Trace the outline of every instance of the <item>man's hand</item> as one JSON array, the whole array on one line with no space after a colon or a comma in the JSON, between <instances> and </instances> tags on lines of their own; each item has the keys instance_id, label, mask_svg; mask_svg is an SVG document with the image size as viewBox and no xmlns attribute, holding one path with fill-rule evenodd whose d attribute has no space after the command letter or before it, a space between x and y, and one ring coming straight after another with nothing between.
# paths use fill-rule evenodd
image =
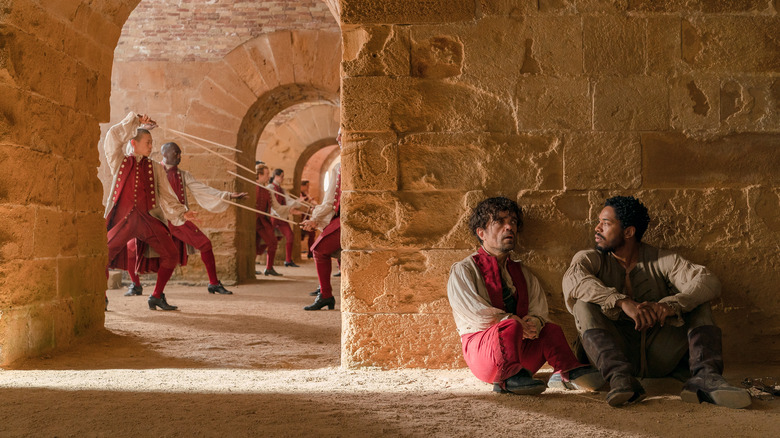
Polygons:
<instances>
[{"instance_id":1,"label":"man's hand","mask_svg":"<svg viewBox=\"0 0 780 438\"><path fill-rule=\"evenodd\" d=\"M650 302L644 302L638 305L641 308L645 308L650 309L653 313L658 324L663 327L664 323L667 318L676 314L676 313L670 305L663 303L648 301Z\"/></svg>"},{"instance_id":2,"label":"man's hand","mask_svg":"<svg viewBox=\"0 0 780 438\"><path fill-rule=\"evenodd\" d=\"M245 192L234 192L230 194L230 198L233 199L242 199L247 196L247 193Z\"/></svg>"},{"instance_id":3,"label":"man's hand","mask_svg":"<svg viewBox=\"0 0 780 438\"><path fill-rule=\"evenodd\" d=\"M313 231L316 227L316 223L312 220L304 220L306 221L302 221L300 225L303 230L307 231Z\"/></svg>"},{"instance_id":4,"label":"man's hand","mask_svg":"<svg viewBox=\"0 0 780 438\"><path fill-rule=\"evenodd\" d=\"M197 213L193 211L188 211L184 213L183 218L194 223L199 224L197 220Z\"/></svg>"},{"instance_id":5,"label":"man's hand","mask_svg":"<svg viewBox=\"0 0 780 438\"><path fill-rule=\"evenodd\" d=\"M139 122L141 126L141 128L149 130L153 129L157 127L157 123L149 116L145 114L138 114Z\"/></svg>"},{"instance_id":6,"label":"man's hand","mask_svg":"<svg viewBox=\"0 0 780 438\"><path fill-rule=\"evenodd\" d=\"M642 331L651 327L657 323L657 317L654 311L648 306L643 306L631 299L622 299L617 302L618 307L622 309L625 314L635 321L635 330Z\"/></svg>"},{"instance_id":7,"label":"man's hand","mask_svg":"<svg viewBox=\"0 0 780 438\"><path fill-rule=\"evenodd\" d=\"M528 315L522 318L516 315L511 315L510 318L515 320L519 322L523 330L523 339L534 339L538 338L540 329L540 323L538 319L532 316Z\"/></svg>"}]
</instances>

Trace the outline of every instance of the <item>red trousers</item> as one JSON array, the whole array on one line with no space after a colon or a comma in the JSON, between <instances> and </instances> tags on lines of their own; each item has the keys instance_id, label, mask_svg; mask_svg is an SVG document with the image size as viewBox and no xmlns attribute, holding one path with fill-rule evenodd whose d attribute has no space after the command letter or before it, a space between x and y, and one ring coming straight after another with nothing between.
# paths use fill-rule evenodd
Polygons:
<instances>
[{"instance_id":1,"label":"red trousers","mask_svg":"<svg viewBox=\"0 0 780 438\"><path fill-rule=\"evenodd\" d=\"M121 219L109 229L107 234L109 258L109 267L127 270L137 271L135 256L131 262L127 250L127 243L133 239L138 239L150 246L159 254L159 262L157 282L152 295L159 298L163 292L164 288L171 276L178 261L179 254L168 230L159 220L145 213L140 213L136 210L132 210L128 215Z\"/></svg>"},{"instance_id":2,"label":"red trousers","mask_svg":"<svg viewBox=\"0 0 780 438\"><path fill-rule=\"evenodd\" d=\"M340 218L336 217L326 226L319 237L312 246L312 250L315 261L321 296L323 299L332 297L331 274L332 266L331 255L341 249L340 240Z\"/></svg>"},{"instance_id":3,"label":"red trousers","mask_svg":"<svg viewBox=\"0 0 780 438\"><path fill-rule=\"evenodd\" d=\"M210 284L215 285L219 283L216 271L215 259L213 254L211 241L195 224L190 221L186 221L182 226L174 226L169 221L169 229L179 253L178 263L185 267L187 261L187 245L191 245L196 249L200 251L201 258L207 271ZM128 258L131 262L128 266L134 266L138 263L134 260L137 256L135 246L132 241L128 243ZM128 272L133 283L140 284L140 280L136 270L132 269Z\"/></svg>"},{"instance_id":4,"label":"red trousers","mask_svg":"<svg viewBox=\"0 0 780 438\"><path fill-rule=\"evenodd\" d=\"M561 328L553 323L546 323L537 339L523 339L523 330L521 324L513 319L506 319L486 330L461 336L464 359L475 376L481 380L490 383L501 383L524 368L534 375L547 361L556 371L567 371L584 365L577 361L568 344Z\"/></svg>"},{"instance_id":5,"label":"red trousers","mask_svg":"<svg viewBox=\"0 0 780 438\"><path fill-rule=\"evenodd\" d=\"M285 262L292 262L293 238L293 233L289 223L275 219L271 219L275 229L278 229L283 236L285 240Z\"/></svg>"},{"instance_id":6,"label":"red trousers","mask_svg":"<svg viewBox=\"0 0 780 438\"><path fill-rule=\"evenodd\" d=\"M275 255L277 248L277 240L273 230L273 226L268 222L258 218L256 222L256 255L262 255L267 249L266 266L266 270L273 269Z\"/></svg>"}]
</instances>

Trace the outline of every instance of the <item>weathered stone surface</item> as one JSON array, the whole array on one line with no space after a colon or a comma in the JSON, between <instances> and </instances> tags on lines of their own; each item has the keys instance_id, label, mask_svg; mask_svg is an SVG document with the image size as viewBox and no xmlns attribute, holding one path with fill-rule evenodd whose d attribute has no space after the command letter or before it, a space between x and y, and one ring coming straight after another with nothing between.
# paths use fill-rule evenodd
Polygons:
<instances>
[{"instance_id":1,"label":"weathered stone surface","mask_svg":"<svg viewBox=\"0 0 780 438\"><path fill-rule=\"evenodd\" d=\"M735 134L709 140L699 140L691 139L679 134L642 134L643 156L642 162L643 188L700 187L739 187L762 183L776 186L780 181L780 177L777 171L780 167L780 156L777 152L778 142L776 135L747 134Z\"/></svg>"},{"instance_id":2,"label":"weathered stone surface","mask_svg":"<svg viewBox=\"0 0 780 438\"><path fill-rule=\"evenodd\" d=\"M719 100L720 86L718 78L707 76L699 76L683 75L673 79L671 84L670 99L671 128L684 132L698 132L718 129L720 125L718 106Z\"/></svg>"},{"instance_id":3,"label":"weathered stone surface","mask_svg":"<svg viewBox=\"0 0 780 438\"><path fill-rule=\"evenodd\" d=\"M708 13L752 12L769 12L770 4L767 0L741 0L719 1L697 0L669 0L665 1L645 0L628 0L628 8L630 11L645 12L662 12L666 13L686 11L692 11Z\"/></svg>"},{"instance_id":4,"label":"weathered stone surface","mask_svg":"<svg viewBox=\"0 0 780 438\"><path fill-rule=\"evenodd\" d=\"M0 204L0 260L6 261L22 259L30 259L34 257L34 241L29 238L30 229L34 229L36 209L34 206L29 206Z\"/></svg>"},{"instance_id":5,"label":"weathered stone surface","mask_svg":"<svg viewBox=\"0 0 780 438\"><path fill-rule=\"evenodd\" d=\"M519 77L514 98L519 131L543 129L567 129L582 130L589 129L592 125L592 93L588 79L568 79L531 76Z\"/></svg>"},{"instance_id":6,"label":"weathered stone surface","mask_svg":"<svg viewBox=\"0 0 780 438\"><path fill-rule=\"evenodd\" d=\"M773 77L740 77L722 81L720 89L720 119L722 126L730 131L745 132L780 132L780 79Z\"/></svg>"},{"instance_id":7,"label":"weathered stone surface","mask_svg":"<svg viewBox=\"0 0 780 438\"><path fill-rule=\"evenodd\" d=\"M744 242L749 233L747 212L748 208L747 194L742 189L710 189L699 190L644 190L635 192L635 196L647 206L652 221L643 239L654 246L679 250L689 250L693 249L708 251L712 249L737 246ZM596 217L602 206L606 195L593 209Z\"/></svg>"},{"instance_id":8,"label":"weathered stone surface","mask_svg":"<svg viewBox=\"0 0 780 438\"><path fill-rule=\"evenodd\" d=\"M443 314L395 314L371 315L348 313L342 313L342 346L341 365L347 367L374 366L384 368L461 368L465 366L461 353L461 345L451 313Z\"/></svg>"},{"instance_id":9,"label":"weathered stone surface","mask_svg":"<svg viewBox=\"0 0 780 438\"><path fill-rule=\"evenodd\" d=\"M750 246L754 247L767 249L776 253L776 249L780 243L780 215L777 214L780 210L780 189L776 188L762 187L753 187L748 190L748 196L749 212Z\"/></svg>"},{"instance_id":10,"label":"weathered stone surface","mask_svg":"<svg viewBox=\"0 0 780 438\"><path fill-rule=\"evenodd\" d=\"M343 35L344 44L342 69L346 77L369 76L410 76L410 51L409 28L405 26L365 26L358 28L344 30Z\"/></svg>"},{"instance_id":11,"label":"weathered stone surface","mask_svg":"<svg viewBox=\"0 0 780 438\"><path fill-rule=\"evenodd\" d=\"M644 73L646 50L645 39L646 27L644 19L630 17L626 18L615 15L607 15L605 16L587 16L583 18L583 43L585 72L592 75L603 76L622 76L640 74Z\"/></svg>"},{"instance_id":12,"label":"weathered stone surface","mask_svg":"<svg viewBox=\"0 0 780 438\"><path fill-rule=\"evenodd\" d=\"M341 7L341 21L345 24L421 23L432 22L436 23L471 20L475 18L475 3L469 0L343 0L339 3Z\"/></svg>"},{"instance_id":13,"label":"weathered stone surface","mask_svg":"<svg viewBox=\"0 0 780 438\"><path fill-rule=\"evenodd\" d=\"M669 87L664 79L649 77L636 77L629 79L621 78L603 79L596 83L594 95L594 122L593 126L595 130L641 131L648 130L668 130L670 120L669 101Z\"/></svg>"},{"instance_id":14,"label":"weathered stone surface","mask_svg":"<svg viewBox=\"0 0 780 438\"><path fill-rule=\"evenodd\" d=\"M683 20L682 33L682 42L683 58L693 69L729 73L776 72L780 67L780 47L775 40L780 31L780 20L774 17L745 15L706 15Z\"/></svg>"},{"instance_id":15,"label":"weathered stone surface","mask_svg":"<svg viewBox=\"0 0 780 438\"><path fill-rule=\"evenodd\" d=\"M399 165L398 156L397 136L393 132L377 133L363 133L347 132L342 134L342 145L341 158L342 166L351 170L342 174L342 190L386 190L393 191L398 189L398 169Z\"/></svg>"},{"instance_id":16,"label":"weathered stone surface","mask_svg":"<svg viewBox=\"0 0 780 438\"><path fill-rule=\"evenodd\" d=\"M56 270L52 269L52 259L42 259L40 260L20 260L4 261L0 266L0 288L3 292L0 296L0 308L4 309L35 304L39 304L44 301L53 300L57 294L57 275Z\"/></svg>"},{"instance_id":17,"label":"weathered stone surface","mask_svg":"<svg viewBox=\"0 0 780 438\"><path fill-rule=\"evenodd\" d=\"M448 301L446 287L451 265L469 255L473 250L461 250L389 251L342 251L342 269L351 274L342 281L342 311L352 313L424 313L445 314L451 311Z\"/></svg>"},{"instance_id":18,"label":"weathered stone surface","mask_svg":"<svg viewBox=\"0 0 780 438\"><path fill-rule=\"evenodd\" d=\"M646 74L651 75L670 75L682 69L681 48L681 18L673 16L652 16L647 18L647 38L646 43L647 57Z\"/></svg>"},{"instance_id":19,"label":"weathered stone surface","mask_svg":"<svg viewBox=\"0 0 780 438\"><path fill-rule=\"evenodd\" d=\"M598 132L580 134L576 133L567 136L564 143L564 166L566 170L564 178L566 190L607 189L634 189L639 188L642 182L642 148L639 135L634 133Z\"/></svg>"},{"instance_id":20,"label":"weathered stone surface","mask_svg":"<svg viewBox=\"0 0 780 438\"><path fill-rule=\"evenodd\" d=\"M343 83L343 104L342 113L344 129L352 131L382 131L393 130L398 132L463 131L515 132L511 107L497 96L464 84L454 84L436 80L403 78L386 78L344 78Z\"/></svg>"},{"instance_id":21,"label":"weathered stone surface","mask_svg":"<svg viewBox=\"0 0 780 438\"><path fill-rule=\"evenodd\" d=\"M591 223L588 216L588 208L589 202L586 194L555 191L527 191L522 193L516 198L523 212L523 226L518 235L517 253L530 253L546 257L545 262L551 262L550 257L571 257L578 249L589 246L590 235L588 231ZM548 269L541 264L534 267Z\"/></svg>"},{"instance_id":22,"label":"weathered stone surface","mask_svg":"<svg viewBox=\"0 0 780 438\"><path fill-rule=\"evenodd\" d=\"M432 192L343 192L342 224L349 228L349 232L342 234L342 247L347 249L422 248L442 248L439 243L446 241L453 229L459 223L453 219L459 217L465 209L460 202L461 198L460 193L430 191ZM471 247L472 243L464 243L467 247Z\"/></svg>"},{"instance_id":23,"label":"weathered stone surface","mask_svg":"<svg viewBox=\"0 0 780 438\"><path fill-rule=\"evenodd\" d=\"M435 79L440 79L459 76L462 73L464 57L463 52L463 44L456 39L446 36L439 36L420 41L414 41L412 45L411 58L411 75L417 77Z\"/></svg>"},{"instance_id":24,"label":"weathered stone surface","mask_svg":"<svg viewBox=\"0 0 780 438\"><path fill-rule=\"evenodd\" d=\"M414 134L403 138L399 144L400 181L402 190L467 190L476 189L509 193L529 189L562 189L562 169L561 146L557 139L551 136L487 134ZM447 159L441 159L446 152Z\"/></svg>"}]
</instances>

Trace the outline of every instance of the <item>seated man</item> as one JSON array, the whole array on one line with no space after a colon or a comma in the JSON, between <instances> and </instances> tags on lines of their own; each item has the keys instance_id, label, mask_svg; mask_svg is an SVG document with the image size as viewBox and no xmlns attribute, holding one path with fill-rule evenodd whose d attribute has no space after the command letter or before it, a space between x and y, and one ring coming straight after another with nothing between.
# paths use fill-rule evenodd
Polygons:
<instances>
[{"instance_id":1,"label":"seated man","mask_svg":"<svg viewBox=\"0 0 780 438\"><path fill-rule=\"evenodd\" d=\"M554 388L594 390L605 384L598 371L577 361L568 344L560 327L548 321L548 308L545 295L537 279L518 262L510 259L509 255L515 245L518 229L522 227L522 212L515 202L503 197L484 199L471 214L468 226L482 245L478 251L452 266L448 284L448 296L462 344L464 359L476 378L494 384L493 391L528 395L539 394L545 390L545 383L532 377L547 361L555 370L547 386Z\"/></svg>"},{"instance_id":2,"label":"seated man","mask_svg":"<svg viewBox=\"0 0 780 438\"><path fill-rule=\"evenodd\" d=\"M684 401L698 403L705 401L733 408L745 408L751 404L750 396L745 390L730 386L722 377L721 331L713 321L709 302L720 295L720 282L703 266L694 264L671 252L640 242L650 220L646 207L635 198L618 196L607 200L595 229L596 249L576 253L563 279L563 292L568 310L574 315L585 352L609 382L611 389L606 398L611 407L639 401L645 397L645 391L635 377L660 377L683 374L688 377L688 367L692 375L684 385L681 396ZM682 362L687 352L689 357L687 367Z\"/></svg>"}]
</instances>

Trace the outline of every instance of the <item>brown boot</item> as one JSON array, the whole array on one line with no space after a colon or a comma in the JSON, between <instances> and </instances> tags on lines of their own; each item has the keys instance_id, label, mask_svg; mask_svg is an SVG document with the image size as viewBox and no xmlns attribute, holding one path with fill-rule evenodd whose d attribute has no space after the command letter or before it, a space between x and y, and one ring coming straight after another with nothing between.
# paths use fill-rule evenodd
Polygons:
<instances>
[{"instance_id":1,"label":"brown boot","mask_svg":"<svg viewBox=\"0 0 780 438\"><path fill-rule=\"evenodd\" d=\"M608 381L611 389L606 398L607 403L611 406L616 407L640 401L645 398L645 391L641 384L632 375L632 367L624 352L620 348L616 341L606 329L592 329L585 331L582 335L582 344L589 357L594 361L596 366L600 371L604 379Z\"/></svg>"},{"instance_id":2,"label":"brown boot","mask_svg":"<svg viewBox=\"0 0 780 438\"><path fill-rule=\"evenodd\" d=\"M692 377L686 382L681 393L682 401L693 403L705 402L736 409L747 408L751 403L750 394L744 389L731 386L722 376L723 367L722 350L722 340L721 329L713 325L696 327L688 332L690 364Z\"/></svg>"}]
</instances>

